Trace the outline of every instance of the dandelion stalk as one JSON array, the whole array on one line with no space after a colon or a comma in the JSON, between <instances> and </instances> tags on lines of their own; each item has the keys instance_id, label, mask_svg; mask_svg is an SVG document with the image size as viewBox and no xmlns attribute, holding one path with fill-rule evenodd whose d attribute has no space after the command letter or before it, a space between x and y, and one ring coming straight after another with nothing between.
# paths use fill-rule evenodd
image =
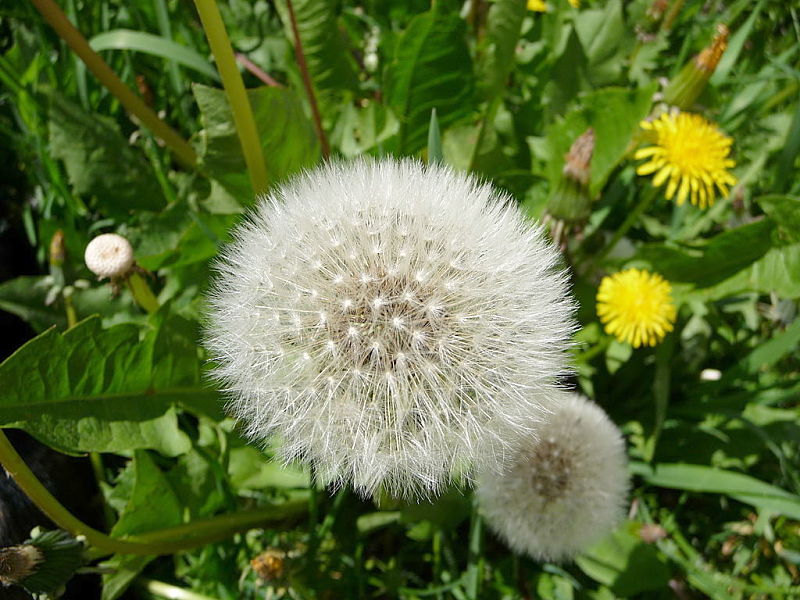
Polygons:
<instances>
[{"instance_id":1,"label":"dandelion stalk","mask_svg":"<svg viewBox=\"0 0 800 600\"><path fill-rule=\"evenodd\" d=\"M293 36L296 58L305 90L307 94L311 108L315 129L320 142L323 158L327 158L330 154L330 146L322 124L321 117L307 63L293 6L292 0L286 0L287 7Z\"/></svg>"},{"instance_id":2,"label":"dandelion stalk","mask_svg":"<svg viewBox=\"0 0 800 600\"><path fill-rule=\"evenodd\" d=\"M159 309L160 305L158 300L143 277L137 272L131 272L127 279L128 286L135 300L139 306L147 312L151 314L155 312Z\"/></svg>"},{"instance_id":3,"label":"dandelion stalk","mask_svg":"<svg viewBox=\"0 0 800 600\"><path fill-rule=\"evenodd\" d=\"M197 160L196 153L186 140L175 130L159 118L151 108L129 88L119 78L97 52L92 49L86 39L72 24L56 3L52 0L30 0L45 19L65 42L80 58L100 82L119 100L121 104L147 128L162 140L178 161L188 168L196 168Z\"/></svg>"},{"instance_id":4,"label":"dandelion stalk","mask_svg":"<svg viewBox=\"0 0 800 600\"><path fill-rule=\"evenodd\" d=\"M217 600L214 598L199 594L190 590L159 581L141 578L137 580L147 591L154 595L172 600Z\"/></svg>"},{"instance_id":5,"label":"dandelion stalk","mask_svg":"<svg viewBox=\"0 0 800 600\"><path fill-rule=\"evenodd\" d=\"M248 170L254 193L259 194L267 189L268 178L256 122L252 110L236 61L218 6L214 0L195 0L195 4L218 69L233 115L234 123Z\"/></svg>"},{"instance_id":6,"label":"dandelion stalk","mask_svg":"<svg viewBox=\"0 0 800 600\"><path fill-rule=\"evenodd\" d=\"M214 542L223 540L238 532L245 531L259 525L286 519L305 512L306 500L288 502L282 505L250 511L228 514L123 539L113 538L89 526L77 518L48 491L15 450L4 433L0 429L0 463L19 487L38 508L59 527L76 537L83 536L89 545L104 553L115 553L141 555L158 555L169 554L202 546Z\"/></svg>"}]
</instances>

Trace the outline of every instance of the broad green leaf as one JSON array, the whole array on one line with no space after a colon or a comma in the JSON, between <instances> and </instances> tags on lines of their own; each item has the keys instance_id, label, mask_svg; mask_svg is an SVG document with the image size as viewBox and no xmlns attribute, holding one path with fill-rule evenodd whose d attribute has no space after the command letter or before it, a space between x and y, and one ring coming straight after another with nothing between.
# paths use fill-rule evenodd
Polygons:
<instances>
[{"instance_id":1,"label":"broad green leaf","mask_svg":"<svg viewBox=\"0 0 800 600\"><path fill-rule=\"evenodd\" d=\"M642 541L638 534L639 524L631 521L625 523L612 534L576 558L575 562L583 572L594 580L610 587L615 594L625 597L651 590L662 589L670 578L670 569L659 559L656 549Z\"/></svg>"},{"instance_id":2,"label":"broad green leaf","mask_svg":"<svg viewBox=\"0 0 800 600\"><path fill-rule=\"evenodd\" d=\"M513 67L517 44L519 39L523 20L527 12L526 5L526 0L498 0L490 5L486 23L486 31L482 40L480 57L477 67L479 75L478 87L484 99L491 99L502 90Z\"/></svg>"},{"instance_id":3,"label":"broad green leaf","mask_svg":"<svg viewBox=\"0 0 800 600\"><path fill-rule=\"evenodd\" d=\"M188 510L192 518L210 516L225 505L225 494L219 477L215 476L215 471L222 475L222 467L210 459L206 453L195 448L191 451L178 457L177 463L167 474L168 479L178 499L181 506ZM209 448L206 452L212 452Z\"/></svg>"},{"instance_id":4,"label":"broad green leaf","mask_svg":"<svg viewBox=\"0 0 800 600\"><path fill-rule=\"evenodd\" d=\"M147 53L177 62L198 72L212 79L219 81L219 76L215 68L208 60L191 48L184 46L160 36L148 33L126 29L116 29L98 34L89 40L90 46L97 52L113 49L129 50Z\"/></svg>"},{"instance_id":5,"label":"broad green leaf","mask_svg":"<svg viewBox=\"0 0 800 600\"><path fill-rule=\"evenodd\" d=\"M620 88L607 88L588 93L580 97L581 107L568 113L566 117L551 127L547 134L547 141L549 148L549 159L547 163L547 176L553 190L561 176L565 161L565 156L576 139L591 127L595 133L595 147L592 155L590 179L590 193L593 197L603 188L612 171L622 161L634 135L639 129L639 122L649 114L655 86L648 86L639 90L631 90Z\"/></svg>"},{"instance_id":6,"label":"broad green leaf","mask_svg":"<svg viewBox=\"0 0 800 600\"><path fill-rule=\"evenodd\" d=\"M763 219L752 223L728 230L714 237L703 247L691 253L661 244L648 244L641 247L635 258L648 262L653 269L670 281L691 283L700 288L708 287L720 282L742 270L750 266L770 249L772 244L771 236L775 225L768 219Z\"/></svg>"},{"instance_id":7,"label":"broad green leaf","mask_svg":"<svg viewBox=\"0 0 800 600\"><path fill-rule=\"evenodd\" d=\"M331 0L292 0L293 7L305 58L314 86L319 90L356 90L358 86L358 78L355 63L338 24L337 13L338 2ZM287 36L290 40L294 39L292 28L285 0L277 0L276 4Z\"/></svg>"},{"instance_id":8,"label":"broad green leaf","mask_svg":"<svg viewBox=\"0 0 800 600\"><path fill-rule=\"evenodd\" d=\"M121 596L146 566L156 558L155 556L127 555L114 555L113 557L99 564L100 567L111 570L109 573L104 573L102 577L102 587L101 600L115 600Z\"/></svg>"},{"instance_id":9,"label":"broad green leaf","mask_svg":"<svg viewBox=\"0 0 800 600\"><path fill-rule=\"evenodd\" d=\"M631 471L641 476L649 483L657 486L691 491L724 494L745 503L796 519L800 519L800 497L775 486L766 483L750 476L703 465L685 464L657 464L653 468L643 463L631 463Z\"/></svg>"},{"instance_id":10,"label":"broad green leaf","mask_svg":"<svg viewBox=\"0 0 800 600\"><path fill-rule=\"evenodd\" d=\"M442 129L470 115L473 107L473 79L472 64L466 42L466 29L464 21L455 14L447 12L442 3L437 3L431 11L415 17L397 41L396 52L386 72L385 98L387 103L394 111L400 122L399 137L399 150L401 154L411 154L422 148L426 141L431 110L435 108Z\"/></svg>"},{"instance_id":11,"label":"broad green leaf","mask_svg":"<svg viewBox=\"0 0 800 600\"><path fill-rule=\"evenodd\" d=\"M182 507L166 476L155 463L146 450L137 450L128 468L132 470L133 476L128 502L111 531L112 537L123 537L178 525L182 522Z\"/></svg>"},{"instance_id":12,"label":"broad green leaf","mask_svg":"<svg viewBox=\"0 0 800 600\"><path fill-rule=\"evenodd\" d=\"M553 116L562 114L571 102L581 90L586 88L588 61L580 40L574 28L570 27L563 49L556 59L553 65L551 78L545 89L544 96L544 103L546 114Z\"/></svg>"},{"instance_id":13,"label":"broad green leaf","mask_svg":"<svg viewBox=\"0 0 800 600\"><path fill-rule=\"evenodd\" d=\"M319 159L319 145L312 126L306 115L296 95L290 90L265 86L247 91L258 128L269 179L273 184L304 168L312 166ZM227 188L242 205L250 205L254 200L238 136L234 126L232 112L224 91L195 83L193 90L199 108L204 129L200 132L202 169Z\"/></svg>"},{"instance_id":14,"label":"broad green leaf","mask_svg":"<svg viewBox=\"0 0 800 600\"><path fill-rule=\"evenodd\" d=\"M284 467L277 463L271 461L269 457L257 449L251 446L242 446L231 449L228 469L231 482L234 487L240 490L259 490L267 488L306 488L310 486L310 477L307 471L294 466Z\"/></svg>"},{"instance_id":15,"label":"broad green leaf","mask_svg":"<svg viewBox=\"0 0 800 600\"><path fill-rule=\"evenodd\" d=\"M794 242L800 241L800 198L790 196L774 195L760 196L756 199L758 203L764 211L778 227L781 232L790 240Z\"/></svg>"},{"instance_id":16,"label":"broad green leaf","mask_svg":"<svg viewBox=\"0 0 800 600\"><path fill-rule=\"evenodd\" d=\"M626 39L626 26L624 22L621 0L610 0L597 9L581 10L575 21L575 29L580 39L588 61L587 74L594 85L602 85L614 82L617 78L623 66L623 60L618 55L622 44Z\"/></svg>"},{"instance_id":17,"label":"broad green leaf","mask_svg":"<svg viewBox=\"0 0 800 600\"><path fill-rule=\"evenodd\" d=\"M156 340L175 339L163 325L159 331L151 328L143 338L137 325L123 324L102 330L99 318L90 318L61 335L51 329L26 344L0 365L0 385L5 391L0 400L0 426L24 429L51 447L67 452L115 452L149 447L171 457L189 450L190 441L178 427L174 403L183 402L189 404L217 394L202 387L197 378L197 350L191 349L193 359L185 357L186 345L155 349Z\"/></svg>"},{"instance_id":18,"label":"broad green leaf","mask_svg":"<svg viewBox=\"0 0 800 600\"><path fill-rule=\"evenodd\" d=\"M122 487L118 502L125 500L119 519L111 531L112 537L123 537L178 525L182 522L182 506L166 477L146 451L138 450L123 472L118 485ZM114 600L120 596L149 562L156 558L151 556L138 556L116 555L100 565L114 570L111 574L103 574L103 587L102 600Z\"/></svg>"},{"instance_id":19,"label":"broad green leaf","mask_svg":"<svg viewBox=\"0 0 800 600\"><path fill-rule=\"evenodd\" d=\"M50 91L47 95L50 104L49 117L49 142L51 155L63 161L74 194L92 197L99 208L109 214L124 215L133 210L157 210L164 206L165 200L151 167L137 149L133 148L120 132L116 123L107 116L88 113L61 94Z\"/></svg>"},{"instance_id":20,"label":"broad green leaf","mask_svg":"<svg viewBox=\"0 0 800 600\"><path fill-rule=\"evenodd\" d=\"M750 371L756 371L765 367L772 365L782 358L794 352L796 347L800 344L800 318L795 318L794 322L783 332L770 339L765 341L755 348L743 361L743 365Z\"/></svg>"}]
</instances>

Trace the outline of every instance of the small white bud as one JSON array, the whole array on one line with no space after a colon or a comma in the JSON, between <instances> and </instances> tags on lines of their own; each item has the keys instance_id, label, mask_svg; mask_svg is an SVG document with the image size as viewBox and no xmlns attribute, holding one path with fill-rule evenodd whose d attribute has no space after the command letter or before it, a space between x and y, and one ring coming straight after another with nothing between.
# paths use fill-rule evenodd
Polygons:
<instances>
[{"instance_id":1,"label":"small white bud","mask_svg":"<svg viewBox=\"0 0 800 600\"><path fill-rule=\"evenodd\" d=\"M87 267L101 279L122 277L130 271L134 263L133 248L127 239L117 234L109 233L96 236L86 247L84 258Z\"/></svg>"}]
</instances>

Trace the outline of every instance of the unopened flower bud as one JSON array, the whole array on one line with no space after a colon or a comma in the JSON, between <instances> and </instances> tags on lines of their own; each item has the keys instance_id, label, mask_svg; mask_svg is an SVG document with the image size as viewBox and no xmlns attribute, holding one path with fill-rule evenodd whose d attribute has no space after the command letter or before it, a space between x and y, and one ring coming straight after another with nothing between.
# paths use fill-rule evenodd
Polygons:
<instances>
[{"instance_id":1,"label":"unopened flower bud","mask_svg":"<svg viewBox=\"0 0 800 600\"><path fill-rule=\"evenodd\" d=\"M35 546L27 544L4 548L0 549L0 584L7 586L17 584L24 580L35 572L37 567L42 561L44 557L41 551Z\"/></svg>"},{"instance_id":2,"label":"unopened flower bud","mask_svg":"<svg viewBox=\"0 0 800 600\"><path fill-rule=\"evenodd\" d=\"M66 256L66 250L63 230L58 229L54 234L51 240L49 251L50 259L50 266L59 267L63 266Z\"/></svg>"},{"instance_id":3,"label":"unopened flower bud","mask_svg":"<svg viewBox=\"0 0 800 600\"><path fill-rule=\"evenodd\" d=\"M717 27L717 33L709 46L704 49L684 66L678 74L670 83L664 92L664 101L668 104L684 110L690 109L703 91L714 72L727 46L729 31L726 25L720 23Z\"/></svg>"},{"instance_id":4,"label":"unopened flower bud","mask_svg":"<svg viewBox=\"0 0 800 600\"><path fill-rule=\"evenodd\" d=\"M552 218L571 223L583 221L591 214L591 198L589 192L590 166L595 144L595 134L593 129L589 128L580 136L574 142L565 158L565 163L562 173L562 178L556 186L548 201L547 212Z\"/></svg>"},{"instance_id":5,"label":"unopened flower bud","mask_svg":"<svg viewBox=\"0 0 800 600\"><path fill-rule=\"evenodd\" d=\"M118 278L123 277L132 269L134 262L133 248L127 239L117 234L109 233L97 236L87 245L84 257L87 267L101 279L108 278Z\"/></svg>"}]
</instances>

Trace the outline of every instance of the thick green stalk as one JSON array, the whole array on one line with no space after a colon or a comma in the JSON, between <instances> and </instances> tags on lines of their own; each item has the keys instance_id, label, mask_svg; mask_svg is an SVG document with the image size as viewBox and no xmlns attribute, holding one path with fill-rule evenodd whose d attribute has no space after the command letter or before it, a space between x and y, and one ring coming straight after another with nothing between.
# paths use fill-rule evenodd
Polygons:
<instances>
[{"instance_id":1,"label":"thick green stalk","mask_svg":"<svg viewBox=\"0 0 800 600\"><path fill-rule=\"evenodd\" d=\"M162 140L178 161L185 166L193 168L197 165L197 157L192 147L172 128L159 118L151 108L129 88L120 79L98 53L93 50L85 38L73 25L53 0L30 0L33 4L63 40L81 59L100 82L119 100L122 105L146 127Z\"/></svg>"},{"instance_id":2,"label":"thick green stalk","mask_svg":"<svg viewBox=\"0 0 800 600\"><path fill-rule=\"evenodd\" d=\"M159 581L141 578L137 581L149 592L157 596L174 600L217 600L211 597L199 594L190 590Z\"/></svg>"},{"instance_id":3,"label":"thick green stalk","mask_svg":"<svg viewBox=\"0 0 800 600\"><path fill-rule=\"evenodd\" d=\"M235 125L247 167L254 193L258 194L266 190L268 182L267 173L256 123L245 87L237 66L235 58L222 18L215 0L195 0L195 4L218 69L233 115Z\"/></svg>"},{"instance_id":4,"label":"thick green stalk","mask_svg":"<svg viewBox=\"0 0 800 600\"><path fill-rule=\"evenodd\" d=\"M160 305L158 300L143 277L138 272L133 272L129 275L127 280L129 288L135 300L144 310L150 314L154 313L159 309Z\"/></svg>"},{"instance_id":5,"label":"thick green stalk","mask_svg":"<svg viewBox=\"0 0 800 600\"><path fill-rule=\"evenodd\" d=\"M21 489L38 508L59 527L75 536L83 536L89 545L102 552L141 555L157 555L170 554L223 540L234 534L266 523L279 521L303 513L306 508L306 500L289 502L279 506L244 512L228 514L124 539L113 538L80 521L49 492L29 468L10 443L4 433L0 429L0 463Z\"/></svg>"}]
</instances>

